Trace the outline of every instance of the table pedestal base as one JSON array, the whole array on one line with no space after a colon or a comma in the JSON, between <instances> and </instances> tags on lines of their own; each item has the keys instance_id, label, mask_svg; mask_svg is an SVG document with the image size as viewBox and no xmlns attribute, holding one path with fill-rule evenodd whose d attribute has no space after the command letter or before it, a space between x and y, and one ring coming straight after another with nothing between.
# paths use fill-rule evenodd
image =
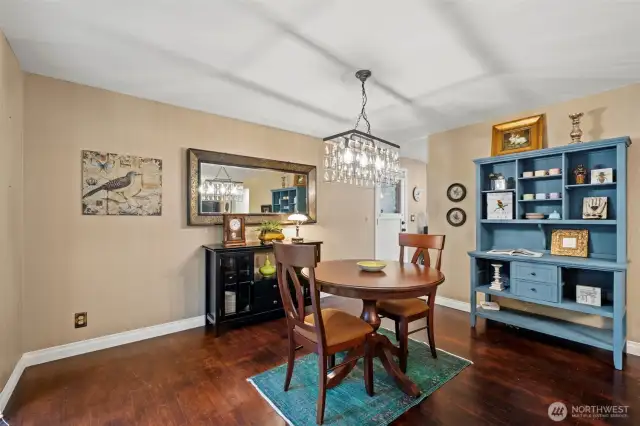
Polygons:
<instances>
[{"instance_id":1,"label":"table pedestal base","mask_svg":"<svg viewBox=\"0 0 640 426\"><path fill-rule=\"evenodd\" d=\"M373 327L374 331L367 338L364 363L371 362L375 356L379 358L386 371L394 380L400 389L409 396L418 397L421 392L417 385L410 380L401 370L399 366L395 361L393 357L399 355L399 348L394 345L386 336L376 333L382 321L377 313L376 301L363 300L363 309L361 318ZM358 358L362 356L362 347L350 350L342 363L347 363L341 367L336 368L328 377L327 388L332 388L339 384L351 371L355 366ZM367 393L371 396L374 394L373 377L369 377L365 379Z\"/></svg>"},{"instance_id":2,"label":"table pedestal base","mask_svg":"<svg viewBox=\"0 0 640 426\"><path fill-rule=\"evenodd\" d=\"M410 380L410 378L403 373L399 366L393 358L393 356L398 354L398 348L385 336L374 332L369 338L374 347L374 353L380 360L387 373L392 377L400 389L406 394L413 397L417 397L421 394L420 390L416 384Z\"/></svg>"}]
</instances>

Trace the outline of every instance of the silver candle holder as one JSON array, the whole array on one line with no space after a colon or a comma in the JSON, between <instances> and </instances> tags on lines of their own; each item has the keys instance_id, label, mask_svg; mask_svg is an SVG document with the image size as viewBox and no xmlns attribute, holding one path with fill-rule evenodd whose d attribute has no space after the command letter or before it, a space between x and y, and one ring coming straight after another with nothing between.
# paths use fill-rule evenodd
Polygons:
<instances>
[{"instance_id":1,"label":"silver candle holder","mask_svg":"<svg viewBox=\"0 0 640 426\"><path fill-rule=\"evenodd\" d=\"M580 119L584 114L581 112L577 113L569 114L569 118L573 121L572 122L573 127L570 133L571 140L570 144L578 143L582 143L581 138L583 134L582 130L580 128Z\"/></svg>"}]
</instances>

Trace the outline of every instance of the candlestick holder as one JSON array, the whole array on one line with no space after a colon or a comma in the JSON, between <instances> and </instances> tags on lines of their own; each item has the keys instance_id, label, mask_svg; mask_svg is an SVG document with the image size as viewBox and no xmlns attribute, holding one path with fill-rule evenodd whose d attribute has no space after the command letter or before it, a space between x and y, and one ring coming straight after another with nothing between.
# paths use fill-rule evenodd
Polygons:
<instances>
[{"instance_id":1,"label":"candlestick holder","mask_svg":"<svg viewBox=\"0 0 640 426\"><path fill-rule=\"evenodd\" d=\"M503 265L501 264L491 264L491 265L494 269L494 277L493 275L494 280L491 283L490 287L492 290L503 291L505 288L501 275L500 270L501 269Z\"/></svg>"},{"instance_id":2,"label":"candlestick holder","mask_svg":"<svg viewBox=\"0 0 640 426\"><path fill-rule=\"evenodd\" d=\"M582 130L580 128L580 119L584 114L581 112L577 113L569 114L569 118L573 121L572 122L573 127L570 133L571 140L570 144L577 143L582 143L581 138L583 134Z\"/></svg>"}]
</instances>

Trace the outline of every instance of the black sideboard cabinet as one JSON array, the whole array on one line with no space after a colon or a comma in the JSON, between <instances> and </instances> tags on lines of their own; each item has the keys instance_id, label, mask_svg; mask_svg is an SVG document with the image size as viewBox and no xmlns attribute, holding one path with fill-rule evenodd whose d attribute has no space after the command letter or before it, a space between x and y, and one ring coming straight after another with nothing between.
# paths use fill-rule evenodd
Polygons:
<instances>
[{"instance_id":1,"label":"black sideboard cabinet","mask_svg":"<svg viewBox=\"0 0 640 426\"><path fill-rule=\"evenodd\" d=\"M276 277L263 277L259 270L267 257L275 268L275 260L272 245L263 245L259 242L247 242L246 246L234 247L225 247L221 244L203 246L206 258L205 267L205 310L206 324L214 326L214 332L217 337L222 327L263 321L285 317ZM308 240L297 244L316 245L316 258L319 263L321 256L321 241ZM304 286L305 306L310 304L310 290L306 280L301 277L300 282Z\"/></svg>"}]
</instances>

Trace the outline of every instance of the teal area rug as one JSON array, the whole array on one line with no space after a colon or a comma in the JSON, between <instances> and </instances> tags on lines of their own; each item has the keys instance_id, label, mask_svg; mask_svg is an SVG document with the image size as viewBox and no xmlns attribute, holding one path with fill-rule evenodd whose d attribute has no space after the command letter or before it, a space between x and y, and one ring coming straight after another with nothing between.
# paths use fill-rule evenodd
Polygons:
<instances>
[{"instance_id":1,"label":"teal area rug","mask_svg":"<svg viewBox=\"0 0 640 426\"><path fill-rule=\"evenodd\" d=\"M407 374L418 386L422 393L418 398L409 397L401 391L387 374L380 361L376 359L374 363L374 388L375 394L372 398L365 392L363 373L363 360L359 360L357 365L341 384L327 391L324 421L325 425L363 426L368 425L386 425L420 402L472 363L467 360L438 349L438 358L433 360L428 345L410 339ZM316 354L310 354L296 360L289 392L284 392L283 388L286 371L286 363L277 367L248 379L277 412L292 426L315 426L318 371ZM379 330L393 341L392 333L385 330ZM340 362L337 356L336 364Z\"/></svg>"}]
</instances>

